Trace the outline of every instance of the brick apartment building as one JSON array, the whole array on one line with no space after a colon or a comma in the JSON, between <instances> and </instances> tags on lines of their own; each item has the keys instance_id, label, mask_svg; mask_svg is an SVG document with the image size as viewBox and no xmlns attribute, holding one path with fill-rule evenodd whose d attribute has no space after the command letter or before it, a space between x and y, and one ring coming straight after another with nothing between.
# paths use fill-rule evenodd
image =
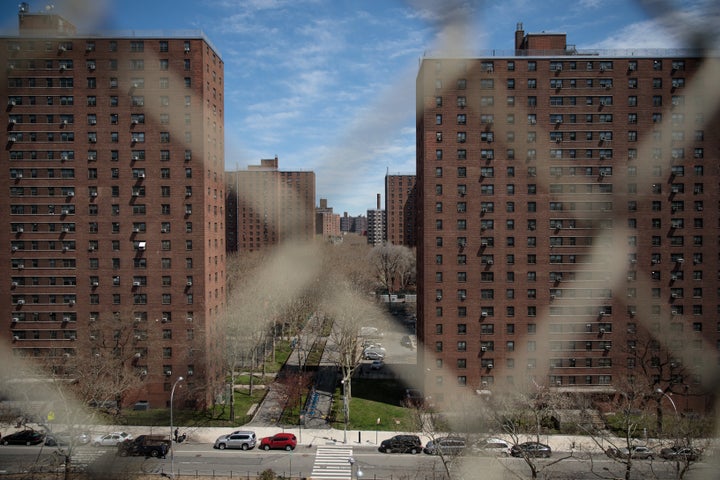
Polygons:
<instances>
[{"instance_id":1,"label":"brick apartment building","mask_svg":"<svg viewBox=\"0 0 720 480\"><path fill-rule=\"evenodd\" d=\"M261 159L260 165L250 165L246 170L226 172L226 187L228 192L226 208L227 212L227 241L228 251L254 251L290 240L308 242L313 240L315 232L315 173L311 171L280 171L278 157L271 159Z\"/></svg>"},{"instance_id":2,"label":"brick apartment building","mask_svg":"<svg viewBox=\"0 0 720 480\"><path fill-rule=\"evenodd\" d=\"M425 57L417 75L418 275L418 327L420 371L425 373L424 388L437 404L449 406L456 390L492 394L532 383L563 391L613 396L621 383L649 375L657 387L674 394L678 408L704 412L713 405L704 383L717 363L720 338L718 275L718 118L712 94L715 80L707 72L717 68L717 60L692 50L580 51L567 44L565 34L526 34L520 24L515 34L515 50L471 58Z\"/></svg>"},{"instance_id":3,"label":"brick apartment building","mask_svg":"<svg viewBox=\"0 0 720 480\"><path fill-rule=\"evenodd\" d=\"M412 248L416 246L416 215L417 207L416 174L387 174L385 178L385 204L387 241L395 245L403 245Z\"/></svg>"},{"instance_id":4,"label":"brick apartment building","mask_svg":"<svg viewBox=\"0 0 720 480\"><path fill-rule=\"evenodd\" d=\"M0 284L0 315L6 326L3 334L15 356L62 363L66 358L86 358L90 363L109 342L116 344L115 355L127 355L142 384L124 401L146 400L152 408L168 405L170 385L181 375L186 380L177 398L207 403L215 393L220 372L213 328L225 305L224 150L224 65L216 48L199 32L195 35L144 35L134 32L119 36L79 35L70 21L49 12L31 13L27 4L20 4L18 34L0 38L0 60L7 77L0 85L0 96L7 105L0 117L7 130L2 159L6 167L0 178L0 216L5 219L0 232L0 266L5 281Z\"/></svg>"},{"instance_id":5,"label":"brick apartment building","mask_svg":"<svg viewBox=\"0 0 720 480\"><path fill-rule=\"evenodd\" d=\"M319 205L315 210L316 226L316 233L322 240L336 240L340 238L342 234L341 227L341 220L340 215L333 212L333 208L328 206L327 199L320 198Z\"/></svg>"}]
</instances>

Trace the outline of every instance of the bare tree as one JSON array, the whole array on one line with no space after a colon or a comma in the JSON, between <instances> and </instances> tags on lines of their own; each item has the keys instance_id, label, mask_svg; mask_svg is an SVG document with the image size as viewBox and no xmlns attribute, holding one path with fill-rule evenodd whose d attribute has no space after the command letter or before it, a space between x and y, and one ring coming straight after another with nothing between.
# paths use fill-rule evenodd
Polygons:
<instances>
[{"instance_id":1,"label":"bare tree","mask_svg":"<svg viewBox=\"0 0 720 480\"><path fill-rule=\"evenodd\" d=\"M375 303L367 296L359 294L347 283L339 281L332 281L333 288L327 291L325 301L322 306L322 311L326 317L332 320L332 329L328 343L328 347L332 350L332 358L340 373L343 390L344 421L346 428L350 417L350 401L352 397L352 378L353 374L362 361L363 355L362 346L359 339L360 329L364 325L377 323L382 316Z\"/></svg>"},{"instance_id":2,"label":"bare tree","mask_svg":"<svg viewBox=\"0 0 720 480\"><path fill-rule=\"evenodd\" d=\"M222 329L218 329L219 340L225 347L225 362L231 381L231 392L233 391L238 367L244 359L249 359L250 381L250 395L254 385L254 370L260 362L264 366L265 345L269 334L273 343L273 348L278 325L283 332L285 323L283 315L290 312L295 320L311 310L311 302L306 300L310 285L315 284L319 265L317 252L312 245L287 244L279 247L270 252L245 256L237 255L233 257L232 270L228 275L233 278L232 289L228 294L229 305ZM231 419L234 415L234 394L231 394Z\"/></svg>"},{"instance_id":3,"label":"bare tree","mask_svg":"<svg viewBox=\"0 0 720 480\"><path fill-rule=\"evenodd\" d=\"M390 295L395 291L396 287L402 289L414 278L415 266L415 257L412 251L407 247L387 243L373 248L368 255L368 262L374 270L376 279L381 287Z\"/></svg>"}]
</instances>

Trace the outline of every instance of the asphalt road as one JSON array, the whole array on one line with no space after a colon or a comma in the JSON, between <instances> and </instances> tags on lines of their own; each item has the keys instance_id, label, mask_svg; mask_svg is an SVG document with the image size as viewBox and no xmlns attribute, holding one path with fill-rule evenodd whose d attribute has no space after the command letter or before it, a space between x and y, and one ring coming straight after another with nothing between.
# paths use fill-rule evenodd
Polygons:
<instances>
[{"instance_id":1,"label":"asphalt road","mask_svg":"<svg viewBox=\"0 0 720 480\"><path fill-rule=\"evenodd\" d=\"M316 455L323 445L299 446L294 452L253 450L247 451L214 449L208 444L182 444L176 446L172 462L173 472L185 476L205 475L243 477L251 477L269 468L278 474L299 478L310 477L316 462ZM440 479L444 477L444 467L439 456L379 453L374 446L356 446L352 447L353 469L361 471L364 477L377 480L411 478L419 480ZM169 474L171 466L171 458L159 459L139 457L117 457L113 448L78 447L72 463L86 466L95 475L133 473ZM578 480L604 478L623 478L624 465L601 454L594 455L591 460L586 456L571 457L569 452L555 452L551 459L537 459L536 464L543 469L543 478L570 478ZM524 460L519 458L474 456L462 456L449 463L454 478L475 479L483 471L482 478L490 480L530 478L530 470ZM63 469L61 464L52 464L54 448L15 446L2 446L0 450L0 474L37 470L56 471ZM667 479L676 478L673 462L655 461L634 461L632 478L646 478ZM693 466L692 478L714 478L715 470L708 465L701 463ZM347 462L347 456L338 459L342 464Z\"/></svg>"}]
</instances>

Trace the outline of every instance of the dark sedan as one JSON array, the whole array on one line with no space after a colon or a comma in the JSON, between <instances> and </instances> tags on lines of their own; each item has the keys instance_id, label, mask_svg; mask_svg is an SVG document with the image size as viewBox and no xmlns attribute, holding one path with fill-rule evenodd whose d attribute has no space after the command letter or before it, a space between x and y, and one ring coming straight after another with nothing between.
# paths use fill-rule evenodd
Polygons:
<instances>
[{"instance_id":1,"label":"dark sedan","mask_svg":"<svg viewBox=\"0 0 720 480\"><path fill-rule=\"evenodd\" d=\"M4 445L36 445L42 443L45 437L43 433L33 430L25 430L4 436L0 441Z\"/></svg>"},{"instance_id":2,"label":"dark sedan","mask_svg":"<svg viewBox=\"0 0 720 480\"><path fill-rule=\"evenodd\" d=\"M538 457L549 458L552 452L550 446L536 442L527 442L519 444L513 445L509 453L514 457Z\"/></svg>"}]
</instances>

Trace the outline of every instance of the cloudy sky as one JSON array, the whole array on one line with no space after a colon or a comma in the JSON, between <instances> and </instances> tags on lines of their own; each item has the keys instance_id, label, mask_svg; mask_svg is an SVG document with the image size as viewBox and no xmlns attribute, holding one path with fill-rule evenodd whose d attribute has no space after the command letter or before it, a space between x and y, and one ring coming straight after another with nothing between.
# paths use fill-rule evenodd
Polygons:
<instances>
[{"instance_id":1,"label":"cloudy sky","mask_svg":"<svg viewBox=\"0 0 720 480\"><path fill-rule=\"evenodd\" d=\"M717 0L578 0L571 2L556 0L515 0L493 1L467 0L57 0L29 2L31 11L39 11L52 2L54 11L76 24L81 32L104 32L119 30L147 31L201 29L219 51L225 63L226 170L235 170L277 155L282 170L314 170L317 177L317 201L325 197L337 213L362 214L375 205L376 194L384 192L384 173L415 173L415 111L414 88L419 59L428 52L453 50L478 55L490 49L510 51L513 47L515 26L522 21L526 32L566 32L568 42L580 48L648 48L681 47L697 39L699 32L716 30L720 24ZM7 32L17 28L17 7L8 2L0 13L0 27Z\"/></svg>"}]
</instances>

